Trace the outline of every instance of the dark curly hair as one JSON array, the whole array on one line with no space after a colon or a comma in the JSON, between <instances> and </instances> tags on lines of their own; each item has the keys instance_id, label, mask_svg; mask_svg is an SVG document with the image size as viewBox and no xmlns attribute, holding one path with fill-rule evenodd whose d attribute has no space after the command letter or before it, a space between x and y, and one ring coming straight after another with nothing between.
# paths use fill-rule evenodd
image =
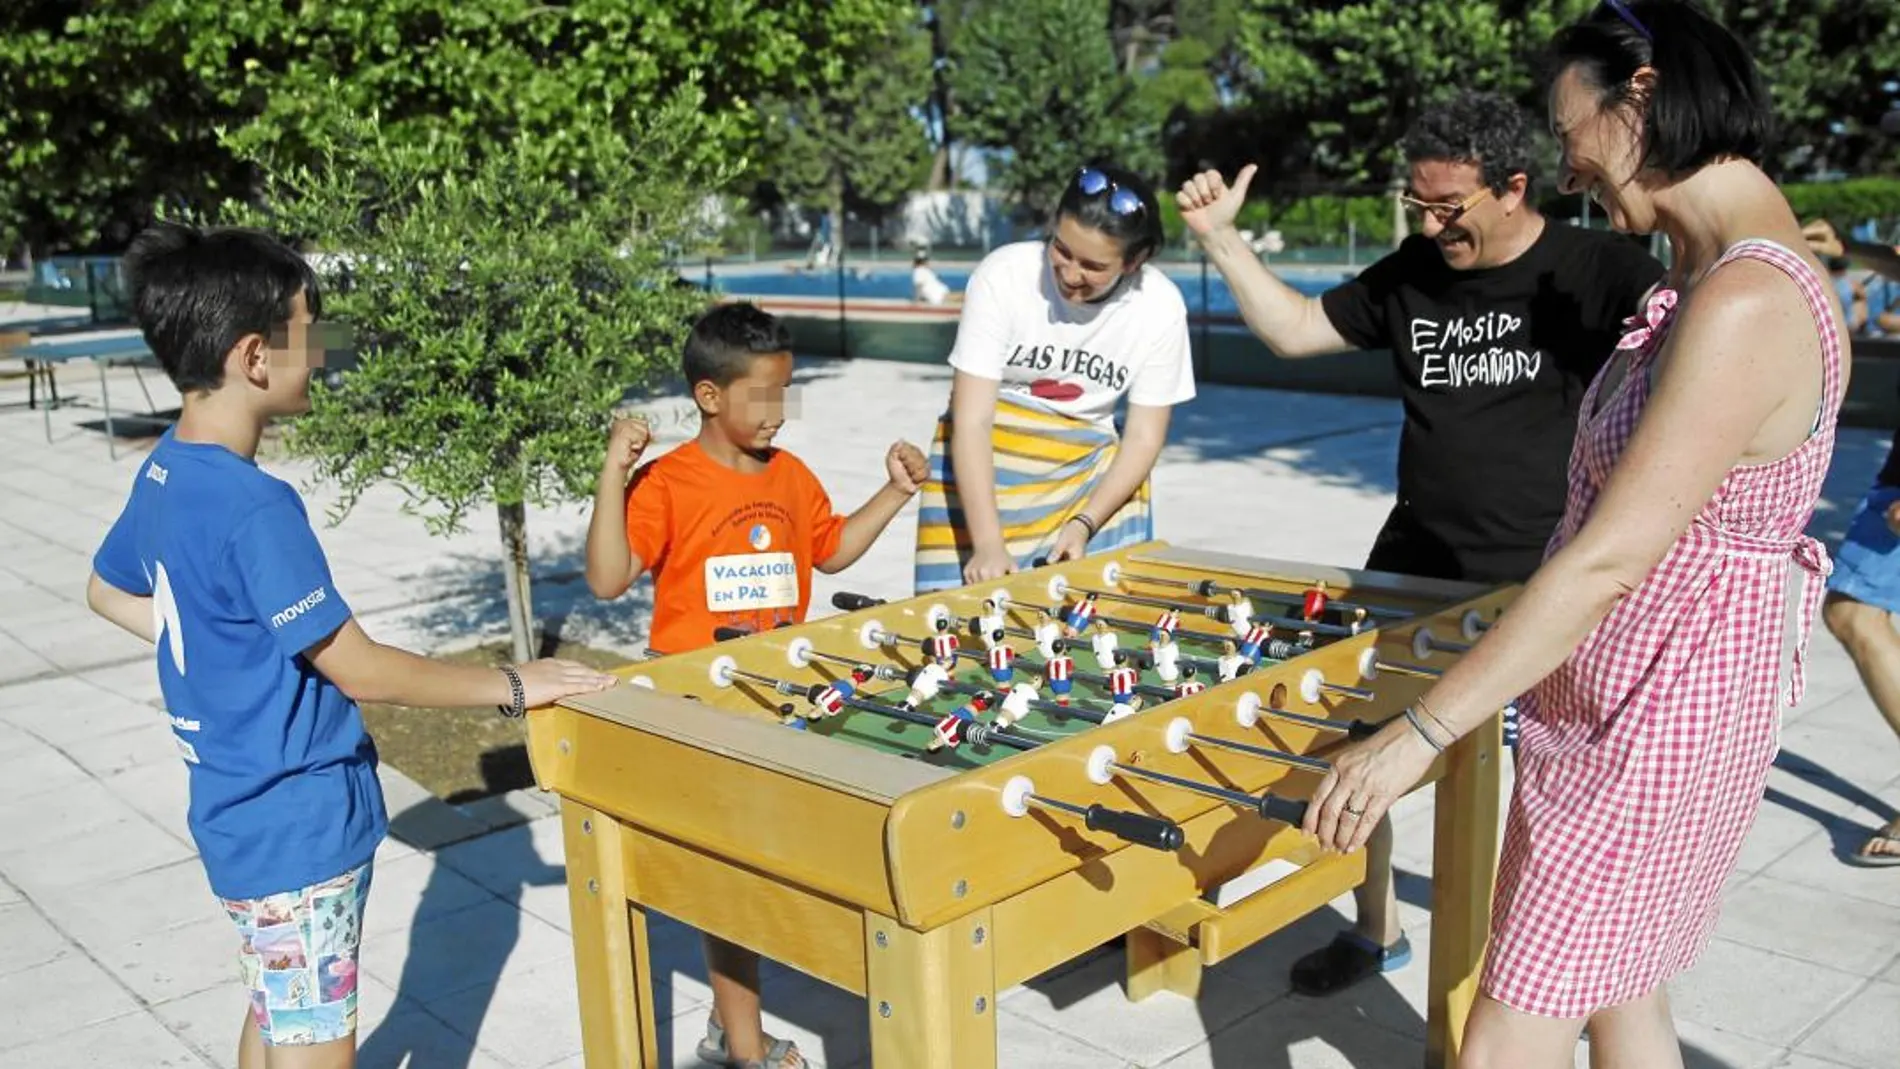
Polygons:
<instances>
[{"instance_id":1,"label":"dark curly hair","mask_svg":"<svg viewBox=\"0 0 1900 1069\"><path fill-rule=\"evenodd\" d=\"M1407 163L1437 160L1479 165L1484 183L1497 193L1504 193L1513 175L1524 174L1528 183L1535 178L1532 127L1526 114L1516 103L1498 93L1467 90L1429 108L1414 122L1401 144Z\"/></svg>"}]
</instances>

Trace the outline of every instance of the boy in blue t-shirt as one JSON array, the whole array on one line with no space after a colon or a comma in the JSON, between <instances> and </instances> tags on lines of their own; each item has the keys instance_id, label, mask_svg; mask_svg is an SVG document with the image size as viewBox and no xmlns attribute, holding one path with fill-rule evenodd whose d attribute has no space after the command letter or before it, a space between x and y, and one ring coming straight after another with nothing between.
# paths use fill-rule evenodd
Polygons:
<instances>
[{"instance_id":1,"label":"boy in blue t-shirt","mask_svg":"<svg viewBox=\"0 0 1900 1069\"><path fill-rule=\"evenodd\" d=\"M415 706L502 706L507 714L612 685L614 679L568 661L545 660L497 669L442 663L376 643L361 630L338 591L297 492L255 465L258 442L270 419L308 410L308 378L324 357L316 325L322 300L314 273L294 251L260 232L161 225L139 236L125 258L137 320L148 345L183 397L181 417L140 467L126 505L95 556L87 593L92 610L156 645L158 678L190 779L188 822L214 892L240 931L242 969L251 997L238 1047L241 1068L353 1066L355 1054L356 968L371 861L388 825L373 748L357 707L360 700Z\"/></svg>"}]
</instances>

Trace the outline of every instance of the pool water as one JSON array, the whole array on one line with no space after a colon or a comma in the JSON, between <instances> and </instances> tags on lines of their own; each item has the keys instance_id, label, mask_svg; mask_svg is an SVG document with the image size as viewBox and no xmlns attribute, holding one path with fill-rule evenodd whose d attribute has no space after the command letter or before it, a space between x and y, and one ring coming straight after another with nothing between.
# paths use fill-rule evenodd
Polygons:
<instances>
[{"instance_id":1,"label":"pool water","mask_svg":"<svg viewBox=\"0 0 1900 1069\"><path fill-rule=\"evenodd\" d=\"M846 299L875 298L909 301L912 296L909 268L846 265L842 273L835 268L795 272L781 268L773 271L719 270L709 272L682 271L686 280L732 295L782 297L839 298L841 288ZM1190 314L1239 315L1237 304L1219 273L1210 267L1205 278L1205 297L1199 266L1170 266L1168 273L1180 289ZM1354 276L1356 269L1337 268L1275 270L1279 277L1304 295L1316 296ZM953 292L963 292L970 275L969 268L938 268L938 275Z\"/></svg>"}]
</instances>

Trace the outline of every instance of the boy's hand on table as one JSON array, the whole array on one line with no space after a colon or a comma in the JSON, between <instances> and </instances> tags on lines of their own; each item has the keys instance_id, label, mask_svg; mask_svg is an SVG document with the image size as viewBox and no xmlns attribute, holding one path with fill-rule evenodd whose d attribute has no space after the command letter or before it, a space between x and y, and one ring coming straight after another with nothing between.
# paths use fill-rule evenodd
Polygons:
<instances>
[{"instance_id":1,"label":"boy's hand on table","mask_svg":"<svg viewBox=\"0 0 1900 1069\"><path fill-rule=\"evenodd\" d=\"M599 672L580 663L565 659L547 658L517 665L516 670L521 679L527 707L531 708L548 705L562 698L609 689L618 682L617 677Z\"/></svg>"},{"instance_id":2,"label":"boy's hand on table","mask_svg":"<svg viewBox=\"0 0 1900 1069\"><path fill-rule=\"evenodd\" d=\"M928 459L919 448L906 441L900 440L892 445L887 453L886 462L891 485L907 495L915 494L929 475Z\"/></svg>"},{"instance_id":3,"label":"boy's hand on table","mask_svg":"<svg viewBox=\"0 0 1900 1069\"><path fill-rule=\"evenodd\" d=\"M1900 501L1896 501L1889 505L1885 513L1885 519L1888 526L1896 535L1900 535Z\"/></svg>"},{"instance_id":4,"label":"boy's hand on table","mask_svg":"<svg viewBox=\"0 0 1900 1069\"><path fill-rule=\"evenodd\" d=\"M619 482L624 485L638 463L645 449L651 440L651 431L645 416L636 415L617 419L613 422L603 467L604 472L619 476Z\"/></svg>"}]
</instances>

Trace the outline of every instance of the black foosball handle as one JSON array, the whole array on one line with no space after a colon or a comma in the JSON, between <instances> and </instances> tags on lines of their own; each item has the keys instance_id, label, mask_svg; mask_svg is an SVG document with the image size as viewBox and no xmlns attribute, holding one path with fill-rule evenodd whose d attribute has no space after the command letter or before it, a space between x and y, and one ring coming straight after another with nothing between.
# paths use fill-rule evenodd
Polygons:
<instances>
[{"instance_id":1,"label":"black foosball handle","mask_svg":"<svg viewBox=\"0 0 1900 1069\"><path fill-rule=\"evenodd\" d=\"M1280 822L1295 827L1302 826L1308 810L1309 802L1284 798L1265 793L1258 801L1258 814L1266 819Z\"/></svg>"},{"instance_id":2,"label":"black foosball handle","mask_svg":"<svg viewBox=\"0 0 1900 1069\"><path fill-rule=\"evenodd\" d=\"M1372 737L1383 727L1383 723L1376 723L1363 720L1353 720L1346 730L1349 739L1357 741Z\"/></svg>"},{"instance_id":3,"label":"black foosball handle","mask_svg":"<svg viewBox=\"0 0 1900 1069\"><path fill-rule=\"evenodd\" d=\"M831 600L834 607L843 612L853 612L887 603L884 599L876 598L866 595L843 591L834 593Z\"/></svg>"},{"instance_id":4,"label":"black foosball handle","mask_svg":"<svg viewBox=\"0 0 1900 1069\"><path fill-rule=\"evenodd\" d=\"M751 636L753 632L749 629L736 627L716 627L714 633L715 642L722 642Z\"/></svg>"},{"instance_id":5,"label":"black foosball handle","mask_svg":"<svg viewBox=\"0 0 1900 1069\"><path fill-rule=\"evenodd\" d=\"M1089 805L1085 814L1085 826L1091 830L1108 832L1125 841L1163 851L1175 851L1184 843L1184 834L1178 823L1140 813L1109 809L1097 803Z\"/></svg>"}]
</instances>

